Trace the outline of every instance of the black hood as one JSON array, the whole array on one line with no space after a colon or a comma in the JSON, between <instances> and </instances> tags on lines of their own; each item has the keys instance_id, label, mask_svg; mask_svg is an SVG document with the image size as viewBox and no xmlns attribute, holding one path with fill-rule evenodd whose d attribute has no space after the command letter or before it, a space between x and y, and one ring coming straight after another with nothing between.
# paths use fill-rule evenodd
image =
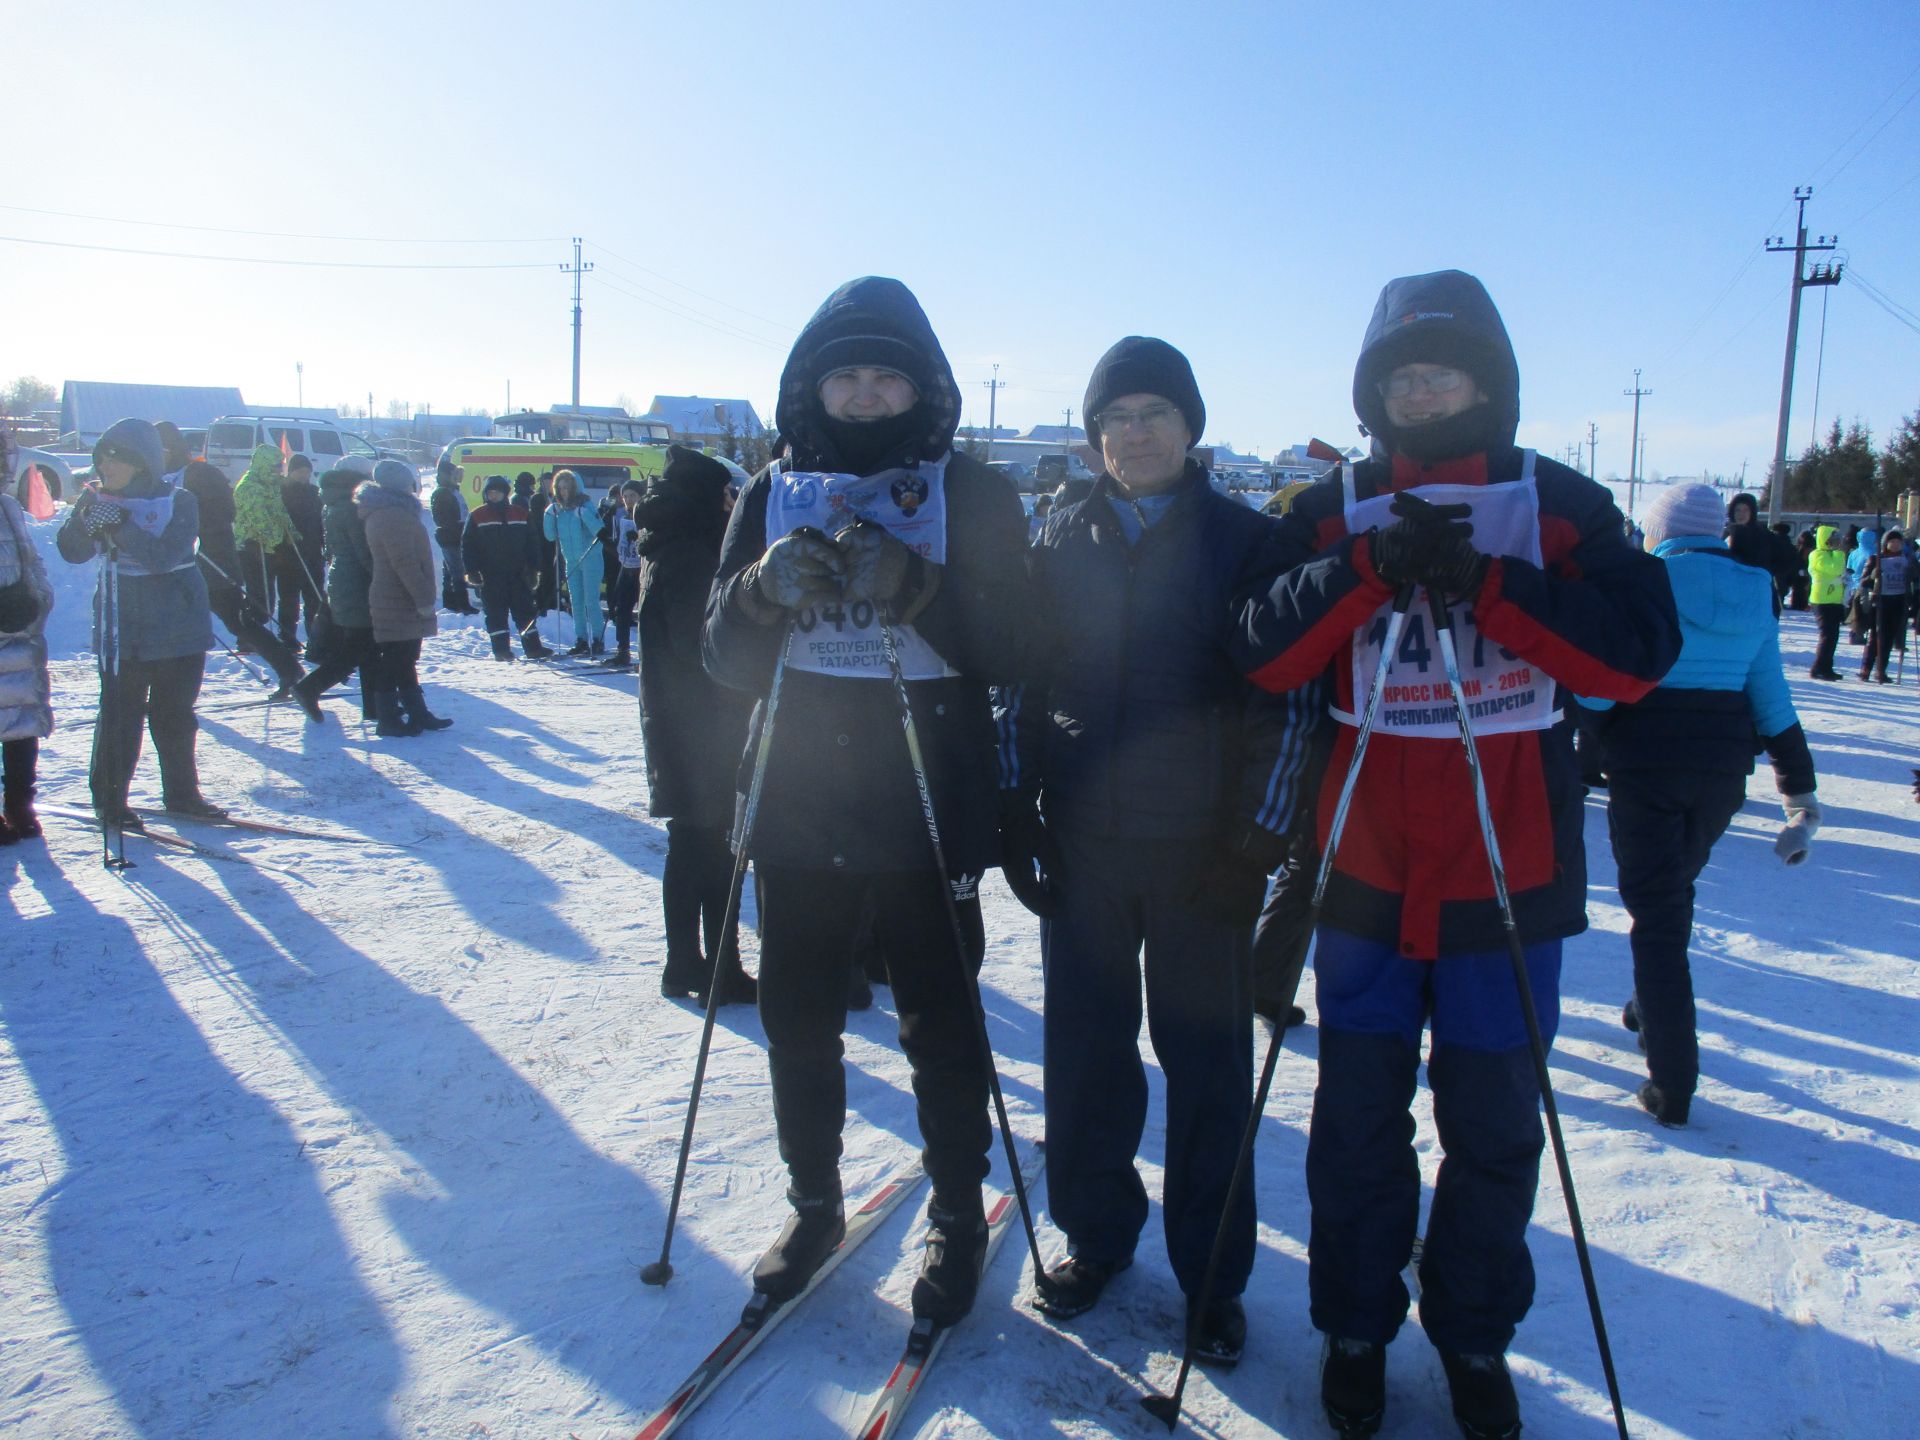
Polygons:
<instances>
[{"instance_id":1,"label":"black hood","mask_svg":"<svg viewBox=\"0 0 1920 1440\"><path fill-rule=\"evenodd\" d=\"M1759 502L1754 494L1746 492L1739 492L1729 501L1726 508L1728 524L1738 523L1735 518L1735 508L1744 503L1748 508L1751 519L1748 523L1758 522L1761 514Z\"/></svg>"},{"instance_id":2,"label":"black hood","mask_svg":"<svg viewBox=\"0 0 1920 1440\"><path fill-rule=\"evenodd\" d=\"M723 531L726 521L725 493L733 474L716 459L690 448L675 445L668 448L668 461L661 475L650 480L632 518L639 527L663 538L687 532Z\"/></svg>"},{"instance_id":3,"label":"black hood","mask_svg":"<svg viewBox=\"0 0 1920 1440\"><path fill-rule=\"evenodd\" d=\"M1512 346L1499 312L1480 280L1462 271L1448 270L1396 279L1384 286L1370 321L1355 371L1353 394L1355 411L1366 428L1386 449L1428 462L1511 447L1519 416L1519 378ZM1488 397L1487 403L1452 419L1399 432L1388 420L1377 385L1393 368L1410 363L1448 364L1469 372Z\"/></svg>"},{"instance_id":4,"label":"black hood","mask_svg":"<svg viewBox=\"0 0 1920 1440\"><path fill-rule=\"evenodd\" d=\"M840 470L842 458L818 398L818 385L824 375L847 364L852 352L877 356L861 363L883 364L909 377L920 394L913 412L920 420L878 464L863 467L864 472L912 461L936 459L950 450L961 410L951 367L919 302L908 288L895 279L867 276L845 283L822 304L798 337L783 370L774 417L797 469Z\"/></svg>"}]
</instances>

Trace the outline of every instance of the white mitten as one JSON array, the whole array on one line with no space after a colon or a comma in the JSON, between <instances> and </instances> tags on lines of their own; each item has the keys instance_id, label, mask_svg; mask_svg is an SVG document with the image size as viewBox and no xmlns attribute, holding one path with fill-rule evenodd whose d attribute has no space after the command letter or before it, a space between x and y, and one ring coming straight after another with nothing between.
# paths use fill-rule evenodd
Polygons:
<instances>
[{"instance_id":1,"label":"white mitten","mask_svg":"<svg viewBox=\"0 0 1920 1440\"><path fill-rule=\"evenodd\" d=\"M1823 816L1815 793L1797 794L1783 797L1783 808L1787 822L1774 843L1776 854L1789 866L1798 865L1808 858L1813 837L1819 830Z\"/></svg>"}]
</instances>

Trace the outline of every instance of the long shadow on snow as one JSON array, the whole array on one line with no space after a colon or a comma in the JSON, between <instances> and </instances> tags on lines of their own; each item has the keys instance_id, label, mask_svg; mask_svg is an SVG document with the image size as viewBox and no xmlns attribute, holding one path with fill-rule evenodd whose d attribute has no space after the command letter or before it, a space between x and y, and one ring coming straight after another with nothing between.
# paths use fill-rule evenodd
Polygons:
<instances>
[{"instance_id":1,"label":"long shadow on snow","mask_svg":"<svg viewBox=\"0 0 1920 1440\"><path fill-rule=\"evenodd\" d=\"M45 1231L55 1288L96 1373L141 1435L250 1438L266 1432L390 1436L388 1406L403 1367L386 1319L360 1279L314 1171L281 1115L231 1073L146 958L133 927L96 909L52 863L34 863L32 875L55 910L52 919L8 919L7 959L0 963L0 1017L36 1097L58 1133L66 1170L49 1203ZM135 894L171 884L158 862L127 877ZM31 1428L31 1398L15 1395L8 1410Z\"/></svg>"},{"instance_id":2,"label":"long shadow on snow","mask_svg":"<svg viewBox=\"0 0 1920 1440\"><path fill-rule=\"evenodd\" d=\"M197 928L208 965L225 970L221 955L249 955L232 972L262 1016L301 1056L336 1100L414 1162L407 1189L386 1202L395 1231L449 1285L497 1316L503 1343L526 1343L585 1379L598 1395L633 1410L660 1401L660 1378L633 1357L645 1353L657 1326L680 1324L637 1280L631 1262L650 1257L664 1221L662 1198L640 1176L587 1145L539 1091L440 1001L400 982L274 888L259 886L221 895L188 874L176 874L164 899L183 926ZM693 1239L682 1229L675 1258L684 1268L701 1263Z\"/></svg>"}]
</instances>

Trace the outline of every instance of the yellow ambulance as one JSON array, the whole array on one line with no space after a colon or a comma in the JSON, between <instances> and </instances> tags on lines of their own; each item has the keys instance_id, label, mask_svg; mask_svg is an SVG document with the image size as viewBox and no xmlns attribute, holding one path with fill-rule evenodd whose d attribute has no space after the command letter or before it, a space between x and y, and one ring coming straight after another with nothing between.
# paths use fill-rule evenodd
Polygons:
<instances>
[{"instance_id":1,"label":"yellow ambulance","mask_svg":"<svg viewBox=\"0 0 1920 1440\"><path fill-rule=\"evenodd\" d=\"M502 475L510 485L522 471L535 475L565 469L575 472L591 502L597 504L607 491L633 479L644 482L661 474L668 458L665 445L568 442L532 442L493 438L455 440L442 452L441 461L453 463L460 471L460 489L470 508L483 503L483 488L489 476Z\"/></svg>"}]
</instances>

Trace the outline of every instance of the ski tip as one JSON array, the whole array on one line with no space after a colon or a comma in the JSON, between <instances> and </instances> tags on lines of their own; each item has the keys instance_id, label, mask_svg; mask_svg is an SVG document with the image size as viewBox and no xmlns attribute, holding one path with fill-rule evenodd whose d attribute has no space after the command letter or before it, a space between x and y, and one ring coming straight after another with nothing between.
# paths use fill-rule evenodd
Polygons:
<instances>
[{"instance_id":1,"label":"ski tip","mask_svg":"<svg viewBox=\"0 0 1920 1440\"><path fill-rule=\"evenodd\" d=\"M664 1286L672 1279L674 1272L671 1263L663 1258L640 1267L639 1277L644 1284L651 1286Z\"/></svg>"},{"instance_id":2,"label":"ski tip","mask_svg":"<svg viewBox=\"0 0 1920 1440\"><path fill-rule=\"evenodd\" d=\"M1148 1413L1165 1424L1170 1432L1177 1426L1180 1413L1180 1405L1175 1398L1156 1393L1141 1398L1140 1403Z\"/></svg>"}]
</instances>

